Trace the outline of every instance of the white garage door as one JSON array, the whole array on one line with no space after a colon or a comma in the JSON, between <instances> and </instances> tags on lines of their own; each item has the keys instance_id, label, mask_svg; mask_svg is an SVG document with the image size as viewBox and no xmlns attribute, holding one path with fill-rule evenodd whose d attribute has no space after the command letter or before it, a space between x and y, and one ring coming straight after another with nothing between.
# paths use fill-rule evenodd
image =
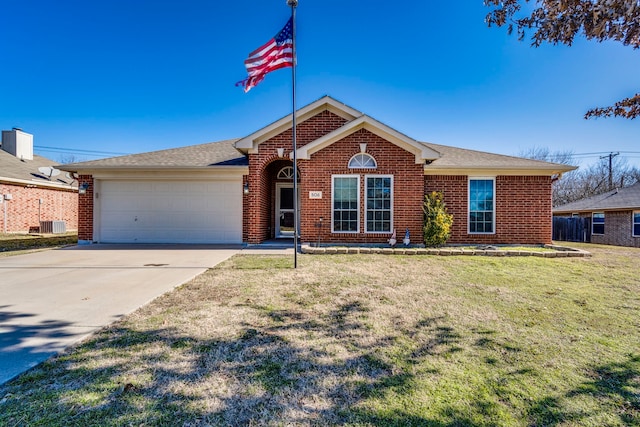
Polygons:
<instances>
[{"instance_id":1,"label":"white garage door","mask_svg":"<svg viewBox=\"0 0 640 427\"><path fill-rule=\"evenodd\" d=\"M100 182L98 226L99 230L98 241L108 243L242 243L242 185L240 179L231 181L130 181L104 180Z\"/></svg>"}]
</instances>

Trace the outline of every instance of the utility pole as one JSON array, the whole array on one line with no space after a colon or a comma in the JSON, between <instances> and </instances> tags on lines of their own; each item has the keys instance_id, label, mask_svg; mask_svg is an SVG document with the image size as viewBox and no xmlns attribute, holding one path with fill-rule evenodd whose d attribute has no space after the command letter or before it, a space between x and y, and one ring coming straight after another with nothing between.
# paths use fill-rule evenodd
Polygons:
<instances>
[{"instance_id":1,"label":"utility pole","mask_svg":"<svg viewBox=\"0 0 640 427\"><path fill-rule=\"evenodd\" d=\"M609 166L608 164L609 170L609 177L608 181L609 189L610 191L613 187L613 171L612 162L613 158L619 155L619 152L614 153L612 152L605 156L601 156L600 159L603 159L608 158Z\"/></svg>"}]
</instances>

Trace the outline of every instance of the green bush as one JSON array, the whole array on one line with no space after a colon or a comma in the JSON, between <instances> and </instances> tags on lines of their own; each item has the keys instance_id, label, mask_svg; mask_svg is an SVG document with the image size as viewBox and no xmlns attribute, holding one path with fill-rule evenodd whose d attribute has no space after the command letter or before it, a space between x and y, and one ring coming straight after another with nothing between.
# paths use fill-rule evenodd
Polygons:
<instances>
[{"instance_id":1,"label":"green bush","mask_svg":"<svg viewBox=\"0 0 640 427\"><path fill-rule=\"evenodd\" d=\"M447 213L446 206L443 200L443 193L434 191L429 194L425 195L425 200L423 204L424 220L423 234L424 236L424 242L427 247L432 247L444 245L450 237L450 232L453 221L453 216Z\"/></svg>"}]
</instances>

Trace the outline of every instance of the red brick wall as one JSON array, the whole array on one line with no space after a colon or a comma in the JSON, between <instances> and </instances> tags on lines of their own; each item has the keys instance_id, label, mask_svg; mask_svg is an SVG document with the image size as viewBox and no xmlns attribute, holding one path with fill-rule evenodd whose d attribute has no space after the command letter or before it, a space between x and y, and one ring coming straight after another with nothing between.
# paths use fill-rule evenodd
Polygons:
<instances>
[{"instance_id":1,"label":"red brick wall","mask_svg":"<svg viewBox=\"0 0 640 427\"><path fill-rule=\"evenodd\" d=\"M390 233L365 233L365 175L393 175L393 226L397 231L398 242L403 239L406 227L410 232L412 242L417 243L422 242L422 204L424 191L423 174L423 166L415 163L415 155L366 130L360 130L343 139L311 155L311 160L299 162L302 177L301 188L301 240L308 242L317 242L319 237L321 243L387 243ZM360 176L360 198L359 233L331 233L332 203L332 175L351 175ZM366 152L377 161L377 169L348 169L348 162L354 155L360 153L360 143L367 143ZM322 191L322 199L309 199L309 191ZM317 226L320 217L323 217L323 226L320 230Z\"/></svg>"},{"instance_id":2,"label":"red brick wall","mask_svg":"<svg viewBox=\"0 0 640 427\"><path fill-rule=\"evenodd\" d=\"M0 204L0 232L4 232L5 228L4 218L5 206L7 215L6 230L10 233L22 233L39 230L39 220L45 221L60 220L65 221L67 230L76 230L78 226L77 218L78 198L77 190L59 190L42 187L24 186L9 184L0 184L0 194L11 194L13 199Z\"/></svg>"},{"instance_id":3,"label":"red brick wall","mask_svg":"<svg viewBox=\"0 0 640 427\"><path fill-rule=\"evenodd\" d=\"M79 186L85 183L89 184L85 194L78 194L78 240L93 241L93 212L94 206L93 202L94 186L94 181L92 175L82 175L78 176Z\"/></svg>"},{"instance_id":4,"label":"red brick wall","mask_svg":"<svg viewBox=\"0 0 640 427\"><path fill-rule=\"evenodd\" d=\"M269 167L272 163L277 162L281 163L283 159L278 157L277 148L284 148L284 156L287 160L293 148L292 141L292 130L290 129L260 144L258 153L249 155L249 174L246 178L249 185L249 193L243 197L243 238L246 242L254 244L273 237L274 232L273 227L273 182L277 168ZM301 147L329 132L339 128L346 123L345 119L327 111L325 111L302 122L297 124L296 134L297 146Z\"/></svg>"},{"instance_id":5,"label":"red brick wall","mask_svg":"<svg viewBox=\"0 0 640 427\"><path fill-rule=\"evenodd\" d=\"M442 191L450 213L455 216L450 243L493 244L528 244L551 243L552 228L551 213L551 178L546 176L497 176L496 181L496 234L467 234L468 176L424 176L423 165L416 164L414 155L365 130L360 130L313 154L310 160L300 160L297 165L300 172L301 241L308 242L335 243L387 243L388 233L365 233L364 175L394 175L393 227L397 230L398 241L402 240L406 227L410 231L412 243L422 243L422 204L425 192ZM249 175L243 178L249 187L249 193L243 196L243 241L253 244L262 242L274 236L275 175L281 167L290 164L289 154L292 150L291 129L260 144L258 153L249 154ZM337 174L360 175L360 234L331 233L331 176ZM297 125L297 142L300 147L344 125L346 120L332 113L325 111ZM93 176L79 176L79 183L90 183L87 193L79 196L78 213L79 239L92 241L93 237ZM360 143L368 143L366 152L376 159L378 167L372 170L354 170L347 167L352 156L360 152ZM322 191L322 199L309 199L309 191ZM284 148L284 158L277 157L277 148ZM323 217L323 228L317 228L319 217Z\"/></svg>"},{"instance_id":6,"label":"red brick wall","mask_svg":"<svg viewBox=\"0 0 640 427\"><path fill-rule=\"evenodd\" d=\"M534 244L551 243L552 229L551 178L547 176L497 176L495 185L496 215L495 234L468 234L468 176L425 176L425 192L438 191L444 192L444 198L449 213L454 215L454 221L450 243L457 244L467 243L480 244Z\"/></svg>"},{"instance_id":7,"label":"red brick wall","mask_svg":"<svg viewBox=\"0 0 640 427\"><path fill-rule=\"evenodd\" d=\"M627 210L625 211L605 211L605 229L603 235L591 234L591 243L612 245L634 247L640 247L640 237L632 237L632 226L633 222L632 217L632 211Z\"/></svg>"}]
</instances>

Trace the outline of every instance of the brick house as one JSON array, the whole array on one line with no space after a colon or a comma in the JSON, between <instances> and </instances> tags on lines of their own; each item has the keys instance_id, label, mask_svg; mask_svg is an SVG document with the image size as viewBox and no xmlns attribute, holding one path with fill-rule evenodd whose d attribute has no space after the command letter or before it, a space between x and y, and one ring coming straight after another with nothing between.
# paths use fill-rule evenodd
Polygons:
<instances>
[{"instance_id":1,"label":"brick house","mask_svg":"<svg viewBox=\"0 0 640 427\"><path fill-rule=\"evenodd\" d=\"M329 97L323 97L297 111L297 159L299 178L300 238L302 242L365 244L385 244L395 229L401 237L408 228L413 243L422 243L422 205L425 193L442 190L449 212L455 217L450 243L515 244L551 243L551 181L574 167L557 164L463 149L417 141L362 113ZM292 114L243 138L180 148L65 165L63 169L79 173L80 185L87 184L87 192L79 197L79 239L83 242L198 243L235 243L258 244L270 239L293 237Z\"/></svg>"},{"instance_id":2,"label":"brick house","mask_svg":"<svg viewBox=\"0 0 640 427\"><path fill-rule=\"evenodd\" d=\"M640 247L640 181L633 185L605 193L553 208L553 217L569 217L586 219L587 229L584 235L584 240L591 243L633 247Z\"/></svg>"},{"instance_id":3,"label":"brick house","mask_svg":"<svg viewBox=\"0 0 640 427\"><path fill-rule=\"evenodd\" d=\"M67 230L77 230L78 206L77 182L73 178L51 168L55 161L33 154L33 136L18 129L2 132L2 143L0 153L0 233L22 233L40 231L40 222L62 222Z\"/></svg>"}]
</instances>

